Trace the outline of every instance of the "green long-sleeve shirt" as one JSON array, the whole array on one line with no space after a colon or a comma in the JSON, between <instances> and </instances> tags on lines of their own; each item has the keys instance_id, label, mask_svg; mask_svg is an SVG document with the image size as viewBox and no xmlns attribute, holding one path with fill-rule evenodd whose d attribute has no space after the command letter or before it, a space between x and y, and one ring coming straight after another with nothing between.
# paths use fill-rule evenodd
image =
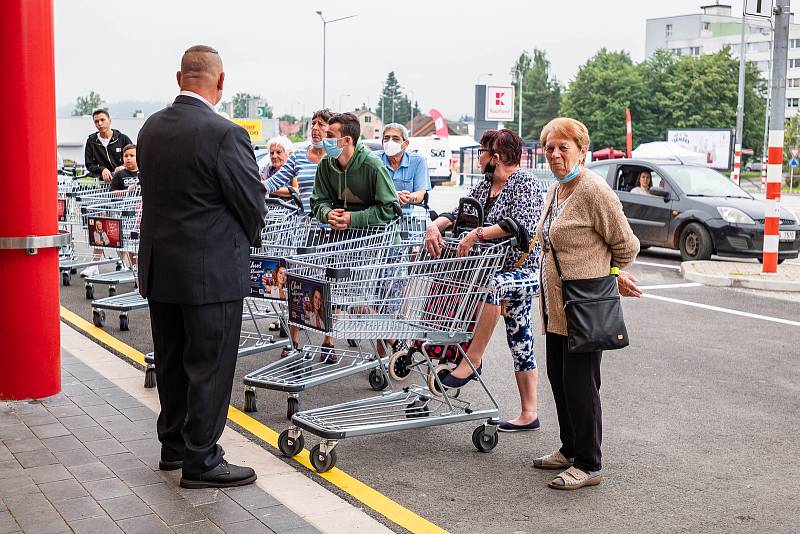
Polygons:
<instances>
[{"instance_id":1,"label":"green long-sleeve shirt","mask_svg":"<svg viewBox=\"0 0 800 534\"><path fill-rule=\"evenodd\" d=\"M395 218L393 204L397 199L396 189L382 161L371 153L365 145L358 143L353 156L343 170L337 159L325 156L318 166L310 202L313 215L320 222L327 223L327 215L332 209L341 208L352 213L350 227L360 227L386 224Z\"/></svg>"}]
</instances>

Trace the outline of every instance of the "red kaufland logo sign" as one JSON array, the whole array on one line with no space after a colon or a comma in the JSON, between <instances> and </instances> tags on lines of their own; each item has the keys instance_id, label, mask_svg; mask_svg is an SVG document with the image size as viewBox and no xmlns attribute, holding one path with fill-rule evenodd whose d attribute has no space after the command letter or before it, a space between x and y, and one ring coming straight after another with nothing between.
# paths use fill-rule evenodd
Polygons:
<instances>
[{"instance_id":1,"label":"red kaufland logo sign","mask_svg":"<svg viewBox=\"0 0 800 534\"><path fill-rule=\"evenodd\" d=\"M484 120L491 121L510 121L514 120L514 86L486 86L486 96L485 115Z\"/></svg>"}]
</instances>

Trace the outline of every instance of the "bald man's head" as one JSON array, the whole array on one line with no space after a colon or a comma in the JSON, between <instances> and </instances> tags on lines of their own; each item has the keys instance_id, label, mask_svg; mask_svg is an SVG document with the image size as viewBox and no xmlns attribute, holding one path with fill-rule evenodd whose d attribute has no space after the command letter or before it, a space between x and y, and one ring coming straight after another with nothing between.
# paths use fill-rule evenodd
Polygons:
<instances>
[{"instance_id":1,"label":"bald man's head","mask_svg":"<svg viewBox=\"0 0 800 534\"><path fill-rule=\"evenodd\" d=\"M181 60L181 68L177 75L177 80L181 90L187 90L199 94L216 106L221 98L224 79L224 73L221 59L218 52L214 48L204 45L195 45L185 51Z\"/></svg>"}]
</instances>

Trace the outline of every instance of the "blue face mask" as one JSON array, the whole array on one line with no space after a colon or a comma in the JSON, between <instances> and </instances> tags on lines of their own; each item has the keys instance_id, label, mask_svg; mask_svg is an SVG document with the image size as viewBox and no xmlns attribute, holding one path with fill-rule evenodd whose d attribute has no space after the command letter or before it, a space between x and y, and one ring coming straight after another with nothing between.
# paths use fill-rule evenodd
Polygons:
<instances>
[{"instance_id":1,"label":"blue face mask","mask_svg":"<svg viewBox=\"0 0 800 534\"><path fill-rule=\"evenodd\" d=\"M343 152L343 148L338 146L337 143L338 139L334 138L326 138L322 140L323 147L327 155L332 158L337 158Z\"/></svg>"},{"instance_id":2,"label":"blue face mask","mask_svg":"<svg viewBox=\"0 0 800 534\"><path fill-rule=\"evenodd\" d=\"M565 184L569 182L575 178L580 175L580 166L577 162L568 174L561 178L556 177L556 180L561 184Z\"/></svg>"},{"instance_id":3,"label":"blue face mask","mask_svg":"<svg viewBox=\"0 0 800 534\"><path fill-rule=\"evenodd\" d=\"M311 143L314 148L322 148L324 147L324 143L323 140L317 141L313 141L313 139Z\"/></svg>"}]
</instances>

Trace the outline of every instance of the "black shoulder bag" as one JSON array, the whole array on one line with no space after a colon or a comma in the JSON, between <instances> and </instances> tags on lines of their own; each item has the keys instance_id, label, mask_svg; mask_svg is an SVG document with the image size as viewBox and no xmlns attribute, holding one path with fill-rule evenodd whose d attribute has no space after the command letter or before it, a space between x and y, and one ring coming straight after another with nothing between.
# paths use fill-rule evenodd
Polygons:
<instances>
[{"instance_id":1,"label":"black shoulder bag","mask_svg":"<svg viewBox=\"0 0 800 534\"><path fill-rule=\"evenodd\" d=\"M566 319L568 336L567 348L570 353L578 353L622 349L630 344L623 316L616 275L610 274L599 278L564 280L555 249L550 239L550 246L557 271L562 283L562 294ZM554 201L551 205L551 218L557 194L554 191ZM552 230L553 218L550 222L550 230Z\"/></svg>"}]
</instances>

